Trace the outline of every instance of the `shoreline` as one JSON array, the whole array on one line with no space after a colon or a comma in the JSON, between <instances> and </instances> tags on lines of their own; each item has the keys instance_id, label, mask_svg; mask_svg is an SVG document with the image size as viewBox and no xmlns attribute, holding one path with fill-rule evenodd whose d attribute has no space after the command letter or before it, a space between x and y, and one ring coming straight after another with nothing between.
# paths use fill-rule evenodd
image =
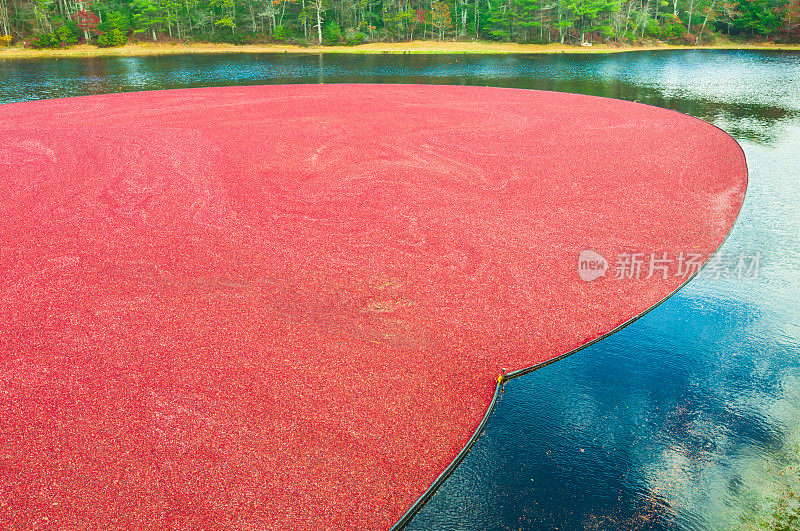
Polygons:
<instances>
[{"instance_id":1,"label":"shoreline","mask_svg":"<svg viewBox=\"0 0 800 531\"><path fill-rule=\"evenodd\" d=\"M230 44L194 43L136 43L114 48L101 48L85 44L63 49L30 49L17 46L0 49L0 60L9 59L89 57L115 56L119 57L187 54L251 53L285 53L308 54L339 53L354 54L560 54L564 53L581 54L595 54L640 51L714 49L719 50L751 50L800 51L800 45L750 44L727 43L714 45L684 46L662 44L656 45L630 46L599 45L590 47L556 44L520 44L510 43L464 42L413 41L396 43L373 43L354 46L316 46L302 47L297 45L271 44L238 45Z\"/></svg>"}]
</instances>

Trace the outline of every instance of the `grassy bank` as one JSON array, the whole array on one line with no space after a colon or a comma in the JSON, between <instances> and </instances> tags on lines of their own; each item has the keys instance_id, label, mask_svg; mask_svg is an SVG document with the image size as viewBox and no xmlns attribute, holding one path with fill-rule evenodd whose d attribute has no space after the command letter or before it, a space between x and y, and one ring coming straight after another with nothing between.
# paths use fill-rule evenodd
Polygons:
<instances>
[{"instance_id":1,"label":"grassy bank","mask_svg":"<svg viewBox=\"0 0 800 531\"><path fill-rule=\"evenodd\" d=\"M641 50L688 49L756 49L779 50L800 50L800 45L748 44L728 43L693 47L665 45L643 46L622 46L602 45L583 47L555 44L545 45L505 43L415 41L396 43L375 43L356 46L318 46L304 47L293 45L244 45L197 43L193 44L179 43L137 43L114 48L100 48L90 45L78 45L64 49L30 49L17 46L0 49L0 59L112 56L135 56L198 53L334 53L367 54L387 53L392 54L545 54L568 53L612 53Z\"/></svg>"}]
</instances>

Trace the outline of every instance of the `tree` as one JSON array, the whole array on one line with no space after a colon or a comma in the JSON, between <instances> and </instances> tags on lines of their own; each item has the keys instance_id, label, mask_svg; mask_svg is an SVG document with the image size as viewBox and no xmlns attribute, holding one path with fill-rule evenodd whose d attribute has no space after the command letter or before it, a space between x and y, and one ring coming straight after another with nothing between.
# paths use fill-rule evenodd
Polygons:
<instances>
[{"instance_id":1,"label":"tree","mask_svg":"<svg viewBox=\"0 0 800 531\"><path fill-rule=\"evenodd\" d=\"M2 27L3 35L5 37L9 36L11 27L6 0L0 0L0 27Z\"/></svg>"},{"instance_id":2,"label":"tree","mask_svg":"<svg viewBox=\"0 0 800 531\"><path fill-rule=\"evenodd\" d=\"M102 33L97 29L100 22L100 18L92 12L87 10L80 10L72 16L77 24L78 28L83 32L86 42L90 43L90 35L98 35Z\"/></svg>"},{"instance_id":3,"label":"tree","mask_svg":"<svg viewBox=\"0 0 800 531\"><path fill-rule=\"evenodd\" d=\"M513 40L514 10L514 0L504 0L496 2L495 6L490 10L487 22L487 29L490 35L497 40Z\"/></svg>"},{"instance_id":4,"label":"tree","mask_svg":"<svg viewBox=\"0 0 800 531\"><path fill-rule=\"evenodd\" d=\"M586 33L592 33L604 27L595 23L600 15L606 15L612 12L619 10L619 5L616 1L602 0L573 0L567 6L568 10L573 13L577 22L580 33L580 43L586 42L585 37Z\"/></svg>"},{"instance_id":5,"label":"tree","mask_svg":"<svg viewBox=\"0 0 800 531\"><path fill-rule=\"evenodd\" d=\"M115 28L110 31L102 35L98 36L97 41L97 46L102 47L113 47L125 45L127 41L127 37L118 29Z\"/></svg>"},{"instance_id":6,"label":"tree","mask_svg":"<svg viewBox=\"0 0 800 531\"><path fill-rule=\"evenodd\" d=\"M312 6L316 13L316 22L318 42L321 44L322 42L322 30L323 18L322 14L325 8L325 4L324 0L312 0Z\"/></svg>"},{"instance_id":7,"label":"tree","mask_svg":"<svg viewBox=\"0 0 800 531\"><path fill-rule=\"evenodd\" d=\"M297 0L272 0L273 5L277 6L281 6L280 12L280 16L278 24L279 26L283 26L283 21L287 4L292 3L297 3Z\"/></svg>"},{"instance_id":8,"label":"tree","mask_svg":"<svg viewBox=\"0 0 800 531\"><path fill-rule=\"evenodd\" d=\"M436 30L440 41L443 40L444 34L452 28L452 23L450 5L443 1L436 0L431 3L431 24Z\"/></svg>"},{"instance_id":9,"label":"tree","mask_svg":"<svg viewBox=\"0 0 800 531\"><path fill-rule=\"evenodd\" d=\"M132 5L133 9L133 19L135 27L134 33L141 33L147 31L151 32L152 40L156 42L156 29L160 27L164 21L164 14L161 5L155 0L134 0Z\"/></svg>"},{"instance_id":10,"label":"tree","mask_svg":"<svg viewBox=\"0 0 800 531\"><path fill-rule=\"evenodd\" d=\"M574 25L577 18L570 9L570 0L558 0L557 11L557 21L555 25L559 35L560 43L564 44L566 34Z\"/></svg>"},{"instance_id":11,"label":"tree","mask_svg":"<svg viewBox=\"0 0 800 531\"><path fill-rule=\"evenodd\" d=\"M518 27L524 28L525 34L522 41L530 41L532 34L531 30L541 26L540 18L541 14L539 0L515 0L514 2Z\"/></svg>"},{"instance_id":12,"label":"tree","mask_svg":"<svg viewBox=\"0 0 800 531\"><path fill-rule=\"evenodd\" d=\"M732 2L723 2L722 7L723 19L727 25L728 33L731 34L731 28L733 24L743 13L737 9L739 3Z\"/></svg>"},{"instance_id":13,"label":"tree","mask_svg":"<svg viewBox=\"0 0 800 531\"><path fill-rule=\"evenodd\" d=\"M787 35L792 36L800 36L800 0L794 0L786 5L785 25L784 28Z\"/></svg>"},{"instance_id":14,"label":"tree","mask_svg":"<svg viewBox=\"0 0 800 531\"><path fill-rule=\"evenodd\" d=\"M742 12L741 16L737 18L733 27L742 33L754 36L765 36L775 32L781 25L781 18L780 13L776 12L770 0L740 0L739 5Z\"/></svg>"},{"instance_id":15,"label":"tree","mask_svg":"<svg viewBox=\"0 0 800 531\"><path fill-rule=\"evenodd\" d=\"M710 18L714 17L712 20L716 19L717 14L715 9L717 4L717 0L712 0L711 5L706 7L704 11L705 16L700 30L695 40L695 44L699 43L701 37L705 30L707 24Z\"/></svg>"},{"instance_id":16,"label":"tree","mask_svg":"<svg viewBox=\"0 0 800 531\"><path fill-rule=\"evenodd\" d=\"M210 0L210 6L220 9L221 17L214 22L214 26L225 29L229 29L232 35L236 33L236 22L237 18L236 13L236 4L235 0Z\"/></svg>"},{"instance_id":17,"label":"tree","mask_svg":"<svg viewBox=\"0 0 800 531\"><path fill-rule=\"evenodd\" d=\"M420 8L415 10L414 15L414 23L412 27L412 31L411 38L413 41L413 29L420 24L424 25L423 26L423 37L424 35L424 30L426 19L426 13L424 9Z\"/></svg>"}]
</instances>

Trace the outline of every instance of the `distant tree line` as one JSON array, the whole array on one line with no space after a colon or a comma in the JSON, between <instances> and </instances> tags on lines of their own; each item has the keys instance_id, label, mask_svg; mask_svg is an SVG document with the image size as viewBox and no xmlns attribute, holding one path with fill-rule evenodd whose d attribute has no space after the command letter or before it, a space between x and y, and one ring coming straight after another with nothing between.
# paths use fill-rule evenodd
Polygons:
<instances>
[{"instance_id":1,"label":"distant tree line","mask_svg":"<svg viewBox=\"0 0 800 531\"><path fill-rule=\"evenodd\" d=\"M282 42L356 45L367 42L424 39L449 40L485 40L542 43L640 42L654 40L686 44L710 43L719 34L750 40L797 41L800 36L800 0L80 0L0 0L0 44L22 41L33 47L58 47L84 42L102 46L119 46L133 39L157 41L171 40L243 43Z\"/></svg>"}]
</instances>

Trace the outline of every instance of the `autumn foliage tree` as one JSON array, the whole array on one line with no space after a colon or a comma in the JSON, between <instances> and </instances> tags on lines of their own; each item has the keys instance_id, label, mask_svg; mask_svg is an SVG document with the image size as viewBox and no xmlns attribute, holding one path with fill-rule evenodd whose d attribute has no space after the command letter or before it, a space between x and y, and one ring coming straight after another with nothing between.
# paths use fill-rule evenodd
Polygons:
<instances>
[{"instance_id":1,"label":"autumn foliage tree","mask_svg":"<svg viewBox=\"0 0 800 531\"><path fill-rule=\"evenodd\" d=\"M784 28L787 35L794 38L800 37L800 0L794 0L786 6L785 28Z\"/></svg>"},{"instance_id":2,"label":"autumn foliage tree","mask_svg":"<svg viewBox=\"0 0 800 531\"><path fill-rule=\"evenodd\" d=\"M89 44L91 35L97 36L103 34L98 30L98 26L100 23L100 18L91 11L84 9L76 12L72 17L75 21L79 29L83 32L85 41Z\"/></svg>"},{"instance_id":3,"label":"autumn foliage tree","mask_svg":"<svg viewBox=\"0 0 800 531\"><path fill-rule=\"evenodd\" d=\"M452 22L450 5L443 1L436 0L431 3L431 23L438 35L439 40L442 40L446 32L452 29Z\"/></svg>"}]
</instances>

